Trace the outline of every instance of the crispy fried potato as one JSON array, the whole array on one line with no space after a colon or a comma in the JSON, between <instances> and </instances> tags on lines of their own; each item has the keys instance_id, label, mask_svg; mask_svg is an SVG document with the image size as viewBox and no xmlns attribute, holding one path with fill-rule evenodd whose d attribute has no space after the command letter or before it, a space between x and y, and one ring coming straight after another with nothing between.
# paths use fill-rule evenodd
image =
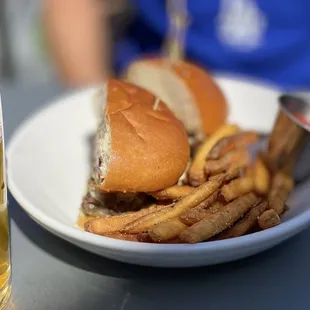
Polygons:
<instances>
[{"instance_id":1,"label":"crispy fried potato","mask_svg":"<svg viewBox=\"0 0 310 310\"><path fill-rule=\"evenodd\" d=\"M136 237L138 242L151 243L153 243L153 241L150 237L147 232L142 232L138 234L135 234Z\"/></svg>"},{"instance_id":2,"label":"crispy fried potato","mask_svg":"<svg viewBox=\"0 0 310 310\"><path fill-rule=\"evenodd\" d=\"M258 221L259 227L264 230L279 225L281 222L280 218L276 211L272 209L269 209L264 212L259 216Z\"/></svg>"},{"instance_id":3,"label":"crispy fried potato","mask_svg":"<svg viewBox=\"0 0 310 310\"><path fill-rule=\"evenodd\" d=\"M288 196L286 191L282 190L276 190L272 189L270 193L268 197L268 198L270 209L272 209L279 215L280 215L284 212L285 208L285 201L287 196Z\"/></svg>"},{"instance_id":4,"label":"crispy fried potato","mask_svg":"<svg viewBox=\"0 0 310 310\"><path fill-rule=\"evenodd\" d=\"M254 183L254 187L256 192L261 195L267 195L270 187L270 174L268 169L265 165L263 161L260 157L257 157L254 164L254 178L253 176Z\"/></svg>"},{"instance_id":5,"label":"crispy fried potato","mask_svg":"<svg viewBox=\"0 0 310 310\"><path fill-rule=\"evenodd\" d=\"M170 240L169 240L158 242L155 243L168 244L179 244L184 243L183 241L178 238Z\"/></svg>"},{"instance_id":6,"label":"crispy fried potato","mask_svg":"<svg viewBox=\"0 0 310 310\"><path fill-rule=\"evenodd\" d=\"M221 174L214 175L209 177L208 180L209 181L216 180L219 176L223 176L226 174L224 173L219 173Z\"/></svg>"},{"instance_id":7,"label":"crispy fried potato","mask_svg":"<svg viewBox=\"0 0 310 310\"><path fill-rule=\"evenodd\" d=\"M228 203L238 197L243 196L243 195L252 191L254 187L253 178L249 177L242 177L231 181L231 182L223 186L221 190L221 194Z\"/></svg>"},{"instance_id":8,"label":"crispy fried potato","mask_svg":"<svg viewBox=\"0 0 310 310\"><path fill-rule=\"evenodd\" d=\"M138 242L151 243L156 243L171 244L175 244L182 243L182 241L178 238L167 240L165 240L154 242L150 236L149 236L148 232L140 232L142 233L135 234L133 235L137 237Z\"/></svg>"},{"instance_id":9,"label":"crispy fried potato","mask_svg":"<svg viewBox=\"0 0 310 310\"><path fill-rule=\"evenodd\" d=\"M205 173L207 176L212 175L216 175L229 170L229 169L233 167L235 169L239 168L243 168L249 165L251 160L249 152L245 149L239 149L228 153L226 155L219 159L215 160L208 160L205 162L204 169Z\"/></svg>"},{"instance_id":10,"label":"crispy fried potato","mask_svg":"<svg viewBox=\"0 0 310 310\"><path fill-rule=\"evenodd\" d=\"M140 242L142 241L138 240L137 235L131 234L122 233L118 231L114 232L110 232L102 234L100 235L107 237L115 239L123 240L128 241Z\"/></svg>"},{"instance_id":11,"label":"crispy fried potato","mask_svg":"<svg viewBox=\"0 0 310 310\"><path fill-rule=\"evenodd\" d=\"M249 131L244 131L239 133L238 133L228 137L225 137L218 141L211 150L207 157L207 159L211 160L215 160L220 158L229 152L232 151L242 148L245 148L250 145L257 142L259 140L259 136L257 132Z\"/></svg>"},{"instance_id":12,"label":"crispy fried potato","mask_svg":"<svg viewBox=\"0 0 310 310\"><path fill-rule=\"evenodd\" d=\"M253 165L249 165L251 166L246 166L248 167L244 168L244 172L243 176L245 177L249 177L254 178L254 169Z\"/></svg>"},{"instance_id":13,"label":"crispy fried potato","mask_svg":"<svg viewBox=\"0 0 310 310\"><path fill-rule=\"evenodd\" d=\"M288 192L289 193L291 192L294 186L294 181L292 177L291 176L280 171L278 171L274 176L272 182L272 188L278 189L282 189Z\"/></svg>"},{"instance_id":14,"label":"crispy fried potato","mask_svg":"<svg viewBox=\"0 0 310 310\"><path fill-rule=\"evenodd\" d=\"M196 154L188 173L189 177L189 181L192 186L198 186L202 184L207 180L204 174L204 165L208 154L215 144L220 140L225 137L232 135L236 133L240 130L238 126L231 124L225 124L215 132L215 133L205 140L199 148Z\"/></svg>"},{"instance_id":15,"label":"crispy fried potato","mask_svg":"<svg viewBox=\"0 0 310 310\"><path fill-rule=\"evenodd\" d=\"M125 225L121 231L127 233L131 233L135 234L136 233L145 232L151 227L154 225L159 223L161 218L165 217L165 216L169 210L171 210L173 206L172 205L167 209L163 209L156 211L150 213L144 216L140 217L133 221L132 221Z\"/></svg>"},{"instance_id":16,"label":"crispy fried potato","mask_svg":"<svg viewBox=\"0 0 310 310\"><path fill-rule=\"evenodd\" d=\"M154 242L148 233L149 232L140 232L142 233L134 234L134 236L137 236L137 240L140 242L149 243L165 243L169 244L184 243L178 238L173 239L158 241Z\"/></svg>"},{"instance_id":17,"label":"crispy fried potato","mask_svg":"<svg viewBox=\"0 0 310 310\"><path fill-rule=\"evenodd\" d=\"M175 204L174 207L149 214L145 216L141 217L134 221L129 223L124 227L123 231L130 233L137 233L148 230L154 225L178 217L182 213L196 206L210 196L221 187L225 179L225 176L218 177L220 178L205 183L194 190L188 195L184 197Z\"/></svg>"},{"instance_id":18,"label":"crispy fried potato","mask_svg":"<svg viewBox=\"0 0 310 310\"><path fill-rule=\"evenodd\" d=\"M153 205L151 206L140 210L140 211L124 213L120 215L109 216L92 219L87 221L84 226L85 231L100 235L112 232L119 231L123 229L125 225L141 217L151 213L171 207L171 205Z\"/></svg>"},{"instance_id":19,"label":"crispy fried potato","mask_svg":"<svg viewBox=\"0 0 310 310\"><path fill-rule=\"evenodd\" d=\"M257 223L257 220L260 215L268 208L268 202L265 200L255 205L245 216L238 221L231 227L225 230L219 234L215 236L213 240L220 240L238 237L244 235L254 228Z\"/></svg>"},{"instance_id":20,"label":"crispy fried potato","mask_svg":"<svg viewBox=\"0 0 310 310\"><path fill-rule=\"evenodd\" d=\"M281 188L272 188L268 196L269 206L270 204L270 209L271 209L275 210L278 215L280 215L284 213L286 206L286 201L289 195L289 193L288 191Z\"/></svg>"},{"instance_id":21,"label":"crispy fried potato","mask_svg":"<svg viewBox=\"0 0 310 310\"><path fill-rule=\"evenodd\" d=\"M77 222L75 226L76 227L82 230L84 230L85 224L86 222L96 218L97 217L91 216L85 215L85 214L81 212L78 217Z\"/></svg>"},{"instance_id":22,"label":"crispy fried potato","mask_svg":"<svg viewBox=\"0 0 310 310\"><path fill-rule=\"evenodd\" d=\"M214 204L207 209L202 209L204 208L196 209L196 208L189 210L191 211L192 210L194 212L189 212L186 216L186 218L183 214L182 221L182 222L188 224L186 225L190 226L202 220L208 216L216 213L219 212L224 205L222 202L218 201L217 200Z\"/></svg>"},{"instance_id":23,"label":"crispy fried potato","mask_svg":"<svg viewBox=\"0 0 310 310\"><path fill-rule=\"evenodd\" d=\"M152 192L148 194L152 196L156 199L161 200L177 200L181 198L186 196L193 191L194 187L183 185L176 185L156 192Z\"/></svg>"},{"instance_id":24,"label":"crispy fried potato","mask_svg":"<svg viewBox=\"0 0 310 310\"><path fill-rule=\"evenodd\" d=\"M220 192L219 190L215 192L209 197L204 201L199 204L199 205L180 214L179 218L181 222L189 226L199 221L204 218L204 215L212 209L215 210L215 208L213 207L217 201ZM218 203L215 207L219 207Z\"/></svg>"},{"instance_id":25,"label":"crispy fried potato","mask_svg":"<svg viewBox=\"0 0 310 310\"><path fill-rule=\"evenodd\" d=\"M160 243L171 244L180 244L185 243L183 241L178 238L177 239L169 240L168 240Z\"/></svg>"},{"instance_id":26,"label":"crispy fried potato","mask_svg":"<svg viewBox=\"0 0 310 310\"><path fill-rule=\"evenodd\" d=\"M209 181L216 179L220 176L225 176L226 178L225 184L226 183L232 180L240 177L245 175L245 167L240 168L240 167L232 165L227 172L223 172L216 175L213 175L208 178L208 182Z\"/></svg>"},{"instance_id":27,"label":"crispy fried potato","mask_svg":"<svg viewBox=\"0 0 310 310\"><path fill-rule=\"evenodd\" d=\"M188 227L177 218L173 218L173 219L158 224L153 226L148 232L149 235L153 241L157 242L161 242L178 238L181 232L187 228Z\"/></svg>"},{"instance_id":28,"label":"crispy fried potato","mask_svg":"<svg viewBox=\"0 0 310 310\"><path fill-rule=\"evenodd\" d=\"M294 186L294 181L292 177L280 171L279 171L273 176L271 188L268 197L270 208L274 210L278 215L280 215L284 212L285 208L285 203L288 197Z\"/></svg>"},{"instance_id":29,"label":"crispy fried potato","mask_svg":"<svg viewBox=\"0 0 310 310\"><path fill-rule=\"evenodd\" d=\"M214 214L207 217L201 221L197 223L183 231L180 235L180 239L188 243L196 243L207 240L226 229L232 225L246 213L256 204L258 199L256 195L252 193L247 194L238 198L232 202L225 206L218 212Z\"/></svg>"}]
</instances>

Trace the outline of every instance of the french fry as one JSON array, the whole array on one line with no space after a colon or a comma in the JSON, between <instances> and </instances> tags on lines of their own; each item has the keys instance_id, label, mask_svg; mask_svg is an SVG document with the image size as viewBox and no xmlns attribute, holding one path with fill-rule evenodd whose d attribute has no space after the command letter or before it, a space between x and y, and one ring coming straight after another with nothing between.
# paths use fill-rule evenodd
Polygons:
<instances>
[{"instance_id":1,"label":"french fry","mask_svg":"<svg viewBox=\"0 0 310 310\"><path fill-rule=\"evenodd\" d=\"M188 215L187 218L183 218L182 223L186 222L187 226L190 226L195 224L199 222L210 215L215 214L213 213L219 212L224 205L222 202L218 201L216 201L210 208L206 209L199 209L193 210L193 212Z\"/></svg>"},{"instance_id":2,"label":"french fry","mask_svg":"<svg viewBox=\"0 0 310 310\"><path fill-rule=\"evenodd\" d=\"M84 226L85 231L100 235L122 230L125 225L141 217L151 213L171 207L171 205L155 205L148 207L135 212L124 213L120 215L109 216L97 218L92 219L87 221Z\"/></svg>"},{"instance_id":3,"label":"french fry","mask_svg":"<svg viewBox=\"0 0 310 310\"><path fill-rule=\"evenodd\" d=\"M256 194L250 193L240 197L239 197L232 202L222 208L221 211L207 217L201 221L197 223L183 231L180 235L180 239L188 243L196 243L207 240L221 232L229 227L239 219L246 213L250 210L253 205L257 203L257 199Z\"/></svg>"},{"instance_id":4,"label":"french fry","mask_svg":"<svg viewBox=\"0 0 310 310\"><path fill-rule=\"evenodd\" d=\"M149 243L153 243L153 241L150 237L147 232L142 232L138 234L135 234L136 237L138 242Z\"/></svg>"},{"instance_id":5,"label":"french fry","mask_svg":"<svg viewBox=\"0 0 310 310\"><path fill-rule=\"evenodd\" d=\"M272 188L281 189L282 189L288 192L289 193L291 192L294 186L294 181L292 177L291 176L280 171L278 171L274 176L272 182Z\"/></svg>"},{"instance_id":6,"label":"french fry","mask_svg":"<svg viewBox=\"0 0 310 310\"><path fill-rule=\"evenodd\" d=\"M236 169L238 168L242 168L248 166L250 163L250 156L249 152L245 149L239 149L231 152L225 155L221 158L216 160L208 160L205 162L204 169L205 173L207 176L212 175L216 175L229 170L232 167Z\"/></svg>"},{"instance_id":7,"label":"french fry","mask_svg":"<svg viewBox=\"0 0 310 310\"><path fill-rule=\"evenodd\" d=\"M148 193L156 199L161 200L177 200L181 198L186 196L193 191L194 188L190 186L182 185L177 185L155 192Z\"/></svg>"},{"instance_id":8,"label":"french fry","mask_svg":"<svg viewBox=\"0 0 310 310\"><path fill-rule=\"evenodd\" d=\"M212 180L207 182L200 186L196 188L188 195L184 197L175 204L174 207L149 214L145 216L141 217L134 221L129 223L124 227L123 231L129 233L137 233L148 230L154 225L178 217L182 213L196 206L210 196L221 187L226 177L227 176L222 176L217 179Z\"/></svg>"},{"instance_id":9,"label":"french fry","mask_svg":"<svg viewBox=\"0 0 310 310\"><path fill-rule=\"evenodd\" d=\"M285 202L287 194L285 191L281 190L272 190L269 195L268 198L270 209L272 209L279 215L280 215L284 212L285 206Z\"/></svg>"},{"instance_id":10,"label":"french fry","mask_svg":"<svg viewBox=\"0 0 310 310\"><path fill-rule=\"evenodd\" d=\"M272 209L269 209L264 212L259 216L258 221L259 227L264 230L267 229L271 228L280 224L281 222L280 218L276 211Z\"/></svg>"},{"instance_id":11,"label":"french fry","mask_svg":"<svg viewBox=\"0 0 310 310\"><path fill-rule=\"evenodd\" d=\"M225 137L232 135L236 133L240 130L238 126L231 124L225 124L215 132L215 133L205 140L199 148L196 154L188 173L189 177L190 184L193 186L198 186L202 184L207 180L204 174L204 165L208 154L215 144L220 140Z\"/></svg>"},{"instance_id":12,"label":"french fry","mask_svg":"<svg viewBox=\"0 0 310 310\"><path fill-rule=\"evenodd\" d=\"M140 232L142 233L135 234L133 235L137 237L138 242L151 243L160 243L173 244L182 243L182 241L178 238L171 239L167 240L165 240L154 242L148 233L149 232Z\"/></svg>"},{"instance_id":13,"label":"french fry","mask_svg":"<svg viewBox=\"0 0 310 310\"><path fill-rule=\"evenodd\" d=\"M260 157L257 157L254 164L254 186L255 190L258 194L265 195L268 193L270 186L270 175L269 171Z\"/></svg>"},{"instance_id":14,"label":"french fry","mask_svg":"<svg viewBox=\"0 0 310 310\"><path fill-rule=\"evenodd\" d=\"M244 169L244 175L242 176L254 178L254 170L252 165L249 166L245 168Z\"/></svg>"},{"instance_id":15,"label":"french fry","mask_svg":"<svg viewBox=\"0 0 310 310\"><path fill-rule=\"evenodd\" d=\"M289 195L289 192L283 189L279 188L272 188L268 196L269 206L270 204L270 209L271 209L275 210L278 215L280 215L284 213L286 206L286 201Z\"/></svg>"},{"instance_id":16,"label":"french fry","mask_svg":"<svg viewBox=\"0 0 310 310\"><path fill-rule=\"evenodd\" d=\"M208 180L209 181L216 180L219 176L223 176L226 174L224 173L219 173L221 174L214 175L209 177Z\"/></svg>"},{"instance_id":17,"label":"french fry","mask_svg":"<svg viewBox=\"0 0 310 310\"><path fill-rule=\"evenodd\" d=\"M278 171L273 177L272 182L271 189L268 196L270 207L272 209L279 215L280 215L284 212L285 208L285 202L294 186L294 182L292 177L280 171Z\"/></svg>"},{"instance_id":18,"label":"french fry","mask_svg":"<svg viewBox=\"0 0 310 310\"><path fill-rule=\"evenodd\" d=\"M238 197L243 196L243 195L252 191L254 187L253 180L253 178L249 177L242 177L231 181L231 182L223 186L221 190L221 194L228 203Z\"/></svg>"},{"instance_id":19,"label":"french fry","mask_svg":"<svg viewBox=\"0 0 310 310\"><path fill-rule=\"evenodd\" d=\"M101 234L103 236L115 239L123 240L127 241L142 242L138 240L137 235L131 234L122 233L117 231L116 232L112 232Z\"/></svg>"},{"instance_id":20,"label":"french fry","mask_svg":"<svg viewBox=\"0 0 310 310\"><path fill-rule=\"evenodd\" d=\"M189 226L199 221L204 218L204 215L207 210L211 209L217 200L219 195L220 191L216 191L209 197L204 201L199 204L199 205L180 214L179 218L181 222Z\"/></svg>"},{"instance_id":21,"label":"french fry","mask_svg":"<svg viewBox=\"0 0 310 310\"><path fill-rule=\"evenodd\" d=\"M183 241L178 238L177 239L171 240L169 240L161 243L170 244L180 244L185 243Z\"/></svg>"},{"instance_id":22,"label":"french fry","mask_svg":"<svg viewBox=\"0 0 310 310\"><path fill-rule=\"evenodd\" d=\"M216 179L220 176L226 176L226 182L227 182L242 176L245 175L245 167L240 168L237 164L235 167L234 163L229 169L227 172L223 172L216 175L213 175L208 178L208 182L209 181Z\"/></svg>"},{"instance_id":23,"label":"french fry","mask_svg":"<svg viewBox=\"0 0 310 310\"><path fill-rule=\"evenodd\" d=\"M228 137L225 137L218 141L211 150L207 157L207 159L211 160L215 160L220 158L229 152L241 148L245 148L250 145L258 141L259 140L259 136L256 132L250 131L245 131L233 135Z\"/></svg>"},{"instance_id":24,"label":"french fry","mask_svg":"<svg viewBox=\"0 0 310 310\"><path fill-rule=\"evenodd\" d=\"M158 224L153 226L148 232L149 235L153 241L157 242L161 242L178 238L181 232L187 228L188 227L177 218L173 218L173 219Z\"/></svg>"},{"instance_id":25,"label":"french fry","mask_svg":"<svg viewBox=\"0 0 310 310\"><path fill-rule=\"evenodd\" d=\"M179 238L175 238L177 239L168 240L160 242L156 242L156 243L169 244L180 244L185 242L181 241Z\"/></svg>"},{"instance_id":26,"label":"french fry","mask_svg":"<svg viewBox=\"0 0 310 310\"><path fill-rule=\"evenodd\" d=\"M219 234L215 236L213 240L220 240L238 237L243 235L247 233L252 229L254 228L257 223L257 220L260 215L268 208L268 202L266 201L262 201L255 206L242 218L238 221L231 227L225 230Z\"/></svg>"}]
</instances>

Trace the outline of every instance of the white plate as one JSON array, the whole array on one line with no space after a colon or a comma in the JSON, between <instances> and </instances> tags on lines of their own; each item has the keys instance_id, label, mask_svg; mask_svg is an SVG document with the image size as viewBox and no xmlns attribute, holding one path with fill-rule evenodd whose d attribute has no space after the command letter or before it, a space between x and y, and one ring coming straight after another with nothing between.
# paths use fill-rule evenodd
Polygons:
<instances>
[{"instance_id":1,"label":"white plate","mask_svg":"<svg viewBox=\"0 0 310 310\"><path fill-rule=\"evenodd\" d=\"M296 234L306 227L310 220L310 212L307 207L306 189L310 184L306 184L295 191L291 210L286 214L284 222L279 226L266 231L230 240L203 243L194 245L167 245L138 243L111 239L84 232L74 227L77 217L82 196L85 191L89 168L88 163L89 150L88 137L95 131L96 123L91 102L94 90L85 90L60 99L50 103L22 124L10 141L7 152L8 162L8 182L11 192L22 207L34 220L51 232L68 241L91 252L119 261L150 266L175 267L201 266L236 260L259 252L271 247ZM230 104L230 121L236 122L247 129L270 130L277 111L277 91L260 86L229 79L220 79L219 83L226 94Z\"/></svg>"}]
</instances>

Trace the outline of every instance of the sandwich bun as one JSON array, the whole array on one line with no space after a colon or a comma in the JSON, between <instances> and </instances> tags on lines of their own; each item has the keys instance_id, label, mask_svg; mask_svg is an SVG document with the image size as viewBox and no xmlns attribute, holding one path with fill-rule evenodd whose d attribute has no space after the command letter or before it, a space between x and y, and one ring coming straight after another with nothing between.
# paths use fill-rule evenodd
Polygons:
<instances>
[{"instance_id":1,"label":"sandwich bun","mask_svg":"<svg viewBox=\"0 0 310 310\"><path fill-rule=\"evenodd\" d=\"M124 79L129 82L144 88L153 93L164 101L168 106L183 123L188 133L202 133L208 135L212 133L222 125L226 121L227 115L227 106L225 98L221 90L214 80L207 72L195 65L181 60L171 64L168 60L159 58L137 60L129 66L124 74Z\"/></svg>"},{"instance_id":2,"label":"sandwich bun","mask_svg":"<svg viewBox=\"0 0 310 310\"><path fill-rule=\"evenodd\" d=\"M187 135L183 125L163 102L149 92L135 85L118 80L110 79L103 88L102 97L103 102L101 106L106 108L102 112L103 120L100 124L96 136L93 156L94 178L96 187L102 191L109 192L150 192L160 190L176 184L188 165L190 154L190 149Z\"/></svg>"}]
</instances>

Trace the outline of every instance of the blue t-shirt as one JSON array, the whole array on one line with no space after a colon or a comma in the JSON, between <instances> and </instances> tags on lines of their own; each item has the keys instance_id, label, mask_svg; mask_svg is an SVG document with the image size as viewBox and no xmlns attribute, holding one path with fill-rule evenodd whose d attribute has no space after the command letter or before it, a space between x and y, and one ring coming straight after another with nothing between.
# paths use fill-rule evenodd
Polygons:
<instances>
[{"instance_id":1,"label":"blue t-shirt","mask_svg":"<svg viewBox=\"0 0 310 310\"><path fill-rule=\"evenodd\" d=\"M310 86L310 1L306 0L187 0L187 6L189 17L189 25L185 43L186 57L190 60L211 71L235 73L271 82L286 88L305 88ZM131 24L125 37L116 44L115 65L117 71L122 71L133 60L149 54L160 53L167 31L168 21L166 9L166 0L132 0L136 8L137 16Z\"/></svg>"}]
</instances>

